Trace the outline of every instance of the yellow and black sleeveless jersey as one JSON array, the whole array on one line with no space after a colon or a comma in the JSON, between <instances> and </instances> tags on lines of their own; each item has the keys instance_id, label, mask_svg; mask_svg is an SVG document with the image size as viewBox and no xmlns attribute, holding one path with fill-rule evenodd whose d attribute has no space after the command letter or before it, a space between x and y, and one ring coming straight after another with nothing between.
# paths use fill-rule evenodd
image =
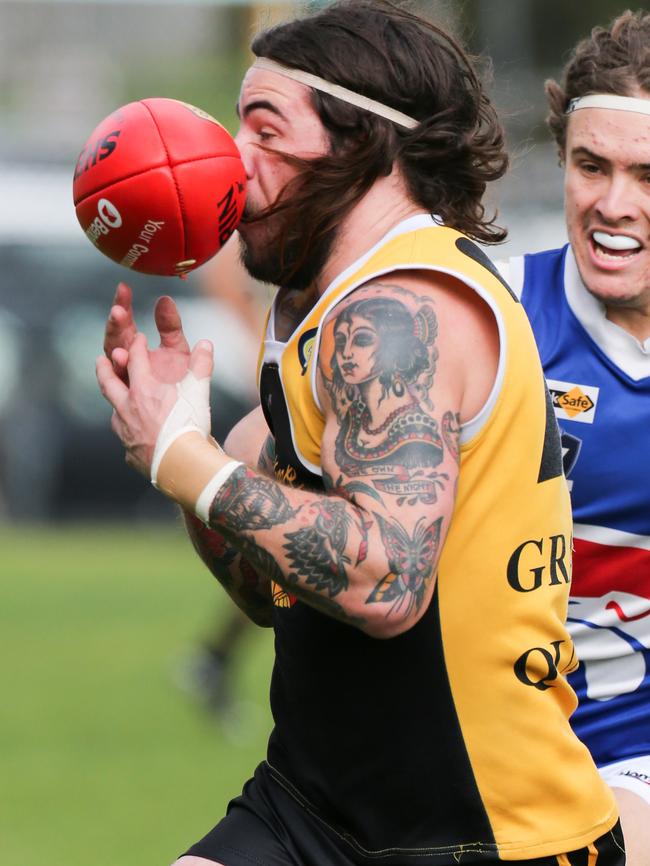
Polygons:
<instances>
[{"instance_id":1,"label":"yellow and black sleeveless jersey","mask_svg":"<svg viewBox=\"0 0 650 866\"><path fill-rule=\"evenodd\" d=\"M275 341L272 310L259 370L262 405L276 439L277 477L288 483L317 487L321 480L320 443L324 422L316 394L316 361L321 321L334 304L367 280L399 269L426 269L452 275L477 291L492 310L499 330L500 354L496 383L484 410L461 430L460 472L455 509L441 557L432 603L413 629L389 640L378 640L322 614L277 588L275 595L276 660L270 692L275 725L267 760L274 779L356 851L360 861L453 865L461 863L529 860L581 849L616 824L616 808L585 747L574 736L567 721L577 702L563 675L577 664L565 623L571 569L571 515L556 425L532 334L522 307L481 250L464 236L424 215L406 220L331 285L286 343Z\"/></svg>"}]
</instances>

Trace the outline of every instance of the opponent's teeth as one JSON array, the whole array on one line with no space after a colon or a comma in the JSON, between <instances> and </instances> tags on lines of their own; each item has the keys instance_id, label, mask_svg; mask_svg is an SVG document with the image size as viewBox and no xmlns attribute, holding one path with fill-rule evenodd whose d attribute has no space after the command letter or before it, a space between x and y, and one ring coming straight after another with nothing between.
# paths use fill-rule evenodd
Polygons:
<instances>
[{"instance_id":1,"label":"opponent's teeth","mask_svg":"<svg viewBox=\"0 0 650 866\"><path fill-rule=\"evenodd\" d=\"M599 231L595 231L592 236L595 242L606 248L616 250L632 250L640 248L640 242L633 238L623 235L612 235Z\"/></svg>"}]
</instances>

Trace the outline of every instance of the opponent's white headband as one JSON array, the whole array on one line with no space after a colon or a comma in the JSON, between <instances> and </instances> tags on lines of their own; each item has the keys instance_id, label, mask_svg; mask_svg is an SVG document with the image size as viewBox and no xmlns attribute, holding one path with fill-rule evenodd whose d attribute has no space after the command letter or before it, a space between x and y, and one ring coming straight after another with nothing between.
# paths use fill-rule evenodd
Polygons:
<instances>
[{"instance_id":1,"label":"opponent's white headband","mask_svg":"<svg viewBox=\"0 0 650 866\"><path fill-rule=\"evenodd\" d=\"M329 94L343 101L380 116L406 128L413 129L419 125L419 121L381 103L305 71L283 65L269 58L259 57L253 64L253 68L259 68L274 72L297 81L322 92Z\"/></svg>"},{"instance_id":2,"label":"opponent's white headband","mask_svg":"<svg viewBox=\"0 0 650 866\"><path fill-rule=\"evenodd\" d=\"M632 112L650 115L650 99L646 99L609 94L594 94L576 98L570 101L566 111L567 115L577 110L589 108L601 108Z\"/></svg>"}]
</instances>

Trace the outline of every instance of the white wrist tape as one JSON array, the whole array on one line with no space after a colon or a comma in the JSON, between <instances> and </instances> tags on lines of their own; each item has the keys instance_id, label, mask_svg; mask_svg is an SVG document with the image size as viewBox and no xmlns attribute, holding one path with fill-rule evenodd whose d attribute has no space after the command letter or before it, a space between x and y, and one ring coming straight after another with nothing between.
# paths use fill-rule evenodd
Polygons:
<instances>
[{"instance_id":1,"label":"white wrist tape","mask_svg":"<svg viewBox=\"0 0 650 866\"><path fill-rule=\"evenodd\" d=\"M236 469L244 465L241 461L232 460L221 468L211 479L198 497L195 507L195 515L205 524L209 524L209 518L210 508L214 499L218 492L225 484Z\"/></svg>"},{"instance_id":2,"label":"white wrist tape","mask_svg":"<svg viewBox=\"0 0 650 866\"><path fill-rule=\"evenodd\" d=\"M161 429L157 438L151 467L151 482L156 487L158 472L163 456L174 441L186 432L195 431L201 433L206 440L210 434L210 408L209 399L210 377L197 379L190 370L183 379L176 386L178 395L177 400Z\"/></svg>"}]
</instances>

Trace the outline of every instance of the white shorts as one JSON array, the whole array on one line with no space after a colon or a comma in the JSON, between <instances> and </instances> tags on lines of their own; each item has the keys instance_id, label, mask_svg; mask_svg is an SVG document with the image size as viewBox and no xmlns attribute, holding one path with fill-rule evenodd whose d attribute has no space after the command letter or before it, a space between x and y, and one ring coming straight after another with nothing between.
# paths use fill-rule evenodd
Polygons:
<instances>
[{"instance_id":1,"label":"white shorts","mask_svg":"<svg viewBox=\"0 0 650 866\"><path fill-rule=\"evenodd\" d=\"M599 768L600 775L610 787L624 788L638 795L650 805L650 755L647 755L621 761Z\"/></svg>"}]
</instances>

